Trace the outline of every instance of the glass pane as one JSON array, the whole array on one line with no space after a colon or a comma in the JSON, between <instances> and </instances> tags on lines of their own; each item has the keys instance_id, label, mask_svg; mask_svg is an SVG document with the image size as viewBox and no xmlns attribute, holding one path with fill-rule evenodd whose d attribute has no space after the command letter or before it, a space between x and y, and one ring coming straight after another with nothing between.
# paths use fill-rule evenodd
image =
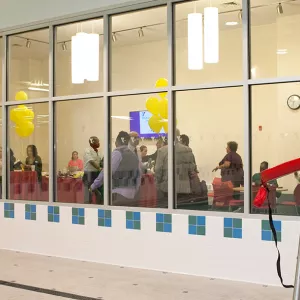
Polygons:
<instances>
[{"instance_id":1,"label":"glass pane","mask_svg":"<svg viewBox=\"0 0 300 300\"><path fill-rule=\"evenodd\" d=\"M74 23L57 27L56 30L55 67L55 96L60 96L101 92L103 89L103 19L94 19L89 21ZM93 44L86 49L78 49L78 46L72 42L72 38L80 35L80 33L86 33L85 38L94 38L96 44ZM79 53L79 66L76 60L76 53ZM89 45L85 40L79 45ZM80 65L86 68L85 70L81 70ZM72 54L74 58L72 62ZM81 53L77 51L82 51Z\"/></svg>"},{"instance_id":2,"label":"glass pane","mask_svg":"<svg viewBox=\"0 0 300 300\"><path fill-rule=\"evenodd\" d=\"M0 102L2 102L2 65L1 63L0 70L0 96L1 94L0 98ZM4 39L0 38L0 56L2 60L3 54L3 40Z\"/></svg>"},{"instance_id":3,"label":"glass pane","mask_svg":"<svg viewBox=\"0 0 300 300\"><path fill-rule=\"evenodd\" d=\"M111 41L111 90L123 90L149 88L154 88L159 78L167 78L168 72L168 55L167 32L167 11L166 7L160 7L151 9L113 16L111 20L112 24Z\"/></svg>"},{"instance_id":4,"label":"glass pane","mask_svg":"<svg viewBox=\"0 0 300 300\"><path fill-rule=\"evenodd\" d=\"M90 99L56 102L56 138L57 148L56 159L57 181L57 193L56 202L103 204L103 185L93 192L89 191L90 186L99 174L102 168L103 160L104 136L103 119L104 115L103 98ZM99 143L98 147L91 148L91 144L94 145L93 141L97 136Z\"/></svg>"},{"instance_id":5,"label":"glass pane","mask_svg":"<svg viewBox=\"0 0 300 300\"><path fill-rule=\"evenodd\" d=\"M39 98L44 98L49 96L49 29L43 29L9 36L9 59L8 96L8 100L12 101L15 100L21 100ZM25 92L28 95L22 94L16 94L21 91Z\"/></svg>"},{"instance_id":6,"label":"glass pane","mask_svg":"<svg viewBox=\"0 0 300 300\"><path fill-rule=\"evenodd\" d=\"M217 47L210 47L208 42L206 43L203 37L208 27L203 26L203 30L198 32L199 25L197 25L195 38L191 38L190 49L188 47L188 15L196 12L204 15L204 8L208 7L210 2L200 1L186 1L175 6L176 17L175 31L176 53L176 70L175 75L177 84L181 85L186 84L195 84L230 81L238 80L242 80L242 23L240 17L240 11L241 7L238 3L236 6L225 5L219 2L212 2L211 5L218 8L219 26L219 48L219 57L217 63L204 63L210 59L208 55L211 51ZM191 51L192 47L196 47L198 45L192 45L198 41L203 45L197 52L196 58L199 59L203 58L204 64L202 69L198 69L192 61L192 52L189 59L189 50ZM205 52L201 56L201 49ZM190 28L193 28L192 24L190 22ZM205 51L205 45L209 51ZM201 39L201 32L204 34ZM200 27L202 23L200 17Z\"/></svg>"},{"instance_id":7,"label":"glass pane","mask_svg":"<svg viewBox=\"0 0 300 300\"><path fill-rule=\"evenodd\" d=\"M48 175L49 167L49 125L48 104L44 103L36 103L38 104L11 106L8 111L9 115L8 138L8 146L10 149L10 154L8 158L9 190L8 188L9 199L14 200L49 201L49 179Z\"/></svg>"},{"instance_id":8,"label":"glass pane","mask_svg":"<svg viewBox=\"0 0 300 300\"><path fill-rule=\"evenodd\" d=\"M265 169L274 167L285 162L298 158L300 153L299 134L298 130L300 101L300 87L299 83L287 83L285 84L275 84L256 86L252 87L252 171L253 197L255 196L261 179L260 172ZM292 174L270 181L269 184L271 188L270 199L274 213L288 215L298 215L298 189L299 177ZM267 213L267 202L265 202L261 208L252 208L252 212L257 213Z\"/></svg>"},{"instance_id":9,"label":"glass pane","mask_svg":"<svg viewBox=\"0 0 300 300\"><path fill-rule=\"evenodd\" d=\"M251 8L251 61L252 65L251 72L252 78L259 78L276 77L300 75L299 66L298 54L300 50L300 38L298 34L300 23L300 12L299 8L300 2L299 0L279 4L278 2L269 3L266 1L251 0Z\"/></svg>"},{"instance_id":10,"label":"glass pane","mask_svg":"<svg viewBox=\"0 0 300 300\"><path fill-rule=\"evenodd\" d=\"M156 176L156 170L162 166L157 165L158 149L167 144L166 135L163 126L168 125L159 117L153 117L151 111L157 110L156 95L138 95L134 96L113 97L111 101L112 144L115 148L112 153L112 205L119 206L160 207L167 207L167 198L157 195L157 187L156 182L160 182ZM163 178L167 180L167 171ZM164 158L167 162L167 152ZM163 167L167 169L167 163ZM148 104L146 109L145 101Z\"/></svg>"},{"instance_id":11,"label":"glass pane","mask_svg":"<svg viewBox=\"0 0 300 300\"><path fill-rule=\"evenodd\" d=\"M243 165L244 151L244 139L243 88L237 88L213 89L207 90L180 92L176 93L177 142L175 146L175 185L177 189L177 209L205 210L215 210L239 212L243 211L244 199L243 191L244 179Z\"/></svg>"}]
</instances>

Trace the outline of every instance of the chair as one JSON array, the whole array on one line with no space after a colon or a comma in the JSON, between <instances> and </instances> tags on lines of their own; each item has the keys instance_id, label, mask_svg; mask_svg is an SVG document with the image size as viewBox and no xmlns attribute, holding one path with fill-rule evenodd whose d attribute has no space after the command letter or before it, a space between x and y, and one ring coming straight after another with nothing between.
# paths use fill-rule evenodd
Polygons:
<instances>
[{"instance_id":1,"label":"chair","mask_svg":"<svg viewBox=\"0 0 300 300\"><path fill-rule=\"evenodd\" d=\"M233 185L231 181L223 182L222 182L221 178L214 178L212 185L213 185L213 189L214 193L212 209L214 210L217 209L227 209L232 212L232 207L237 207L245 205L243 200L237 200L233 198L234 191L233 190Z\"/></svg>"}]
</instances>

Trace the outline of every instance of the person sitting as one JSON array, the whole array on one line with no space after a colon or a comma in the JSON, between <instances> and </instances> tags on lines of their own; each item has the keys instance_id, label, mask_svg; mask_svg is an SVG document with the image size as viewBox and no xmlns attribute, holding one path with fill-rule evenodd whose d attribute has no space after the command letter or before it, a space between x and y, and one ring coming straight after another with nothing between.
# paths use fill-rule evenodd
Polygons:
<instances>
[{"instance_id":1,"label":"person sitting","mask_svg":"<svg viewBox=\"0 0 300 300\"><path fill-rule=\"evenodd\" d=\"M68 164L68 168L70 172L82 171L83 169L83 162L82 160L78 158L78 152L73 150L71 159Z\"/></svg>"},{"instance_id":2,"label":"person sitting","mask_svg":"<svg viewBox=\"0 0 300 300\"><path fill-rule=\"evenodd\" d=\"M141 175L140 164L139 160L137 156L133 151L129 149L128 145L130 140L130 135L124 131L120 131L116 139L115 145L116 147L113 151L111 157L112 186L112 205L119 206L137 206L137 199L136 195L139 190L140 185L141 181ZM104 175L103 169L90 188L91 192L99 188L103 185Z\"/></svg>"},{"instance_id":3,"label":"person sitting","mask_svg":"<svg viewBox=\"0 0 300 300\"><path fill-rule=\"evenodd\" d=\"M260 165L260 173L257 173L252 176L252 183L256 184L254 185L256 186L260 186L261 184L261 173L269 168L269 165L267 161L263 161ZM274 186L274 187L278 188L278 183L276 179L272 180L271 179L268 183L268 185ZM276 192L276 196L278 199L281 195L281 192L277 191Z\"/></svg>"},{"instance_id":4,"label":"person sitting","mask_svg":"<svg viewBox=\"0 0 300 300\"><path fill-rule=\"evenodd\" d=\"M24 169L27 170L31 171L35 171L37 172L38 180L40 183L42 179L42 160L38 153L37 147L34 145L28 145L27 148L27 157L25 163Z\"/></svg>"}]
</instances>

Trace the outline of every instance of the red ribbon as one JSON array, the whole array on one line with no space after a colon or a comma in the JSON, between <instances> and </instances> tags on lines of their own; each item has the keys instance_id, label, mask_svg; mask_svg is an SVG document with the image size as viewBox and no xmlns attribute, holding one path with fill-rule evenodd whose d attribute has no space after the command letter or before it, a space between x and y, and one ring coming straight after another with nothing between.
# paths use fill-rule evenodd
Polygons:
<instances>
[{"instance_id":1,"label":"red ribbon","mask_svg":"<svg viewBox=\"0 0 300 300\"><path fill-rule=\"evenodd\" d=\"M271 180L276 179L295 172L299 170L300 170L300 158L294 160L292 160L261 172L261 187L258 192L254 200L254 206L259 207L261 207L265 201L268 191L267 183Z\"/></svg>"}]
</instances>

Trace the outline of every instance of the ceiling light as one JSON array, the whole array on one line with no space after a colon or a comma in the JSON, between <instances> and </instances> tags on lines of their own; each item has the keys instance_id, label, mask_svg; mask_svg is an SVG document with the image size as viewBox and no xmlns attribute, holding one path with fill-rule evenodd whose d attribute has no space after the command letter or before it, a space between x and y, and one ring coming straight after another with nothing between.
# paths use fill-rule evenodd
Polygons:
<instances>
[{"instance_id":1,"label":"ceiling light","mask_svg":"<svg viewBox=\"0 0 300 300\"><path fill-rule=\"evenodd\" d=\"M238 18L241 22L242 20L242 10L240 10L238 14Z\"/></svg>"},{"instance_id":2,"label":"ceiling light","mask_svg":"<svg viewBox=\"0 0 300 300\"><path fill-rule=\"evenodd\" d=\"M100 50L99 46L100 40L99 34L93 33L87 35L86 42L86 51L85 55L86 61L86 66L85 70L86 72L85 79L89 81L98 81L99 79L99 56Z\"/></svg>"},{"instance_id":3,"label":"ceiling light","mask_svg":"<svg viewBox=\"0 0 300 300\"><path fill-rule=\"evenodd\" d=\"M218 8L216 7L207 7L205 8L204 9L204 61L207 63L218 63L219 59L219 23Z\"/></svg>"},{"instance_id":4,"label":"ceiling light","mask_svg":"<svg viewBox=\"0 0 300 300\"><path fill-rule=\"evenodd\" d=\"M71 55L72 77L72 83L75 84L82 84L84 83L85 75L85 56L86 38L87 34L83 32L79 32L74 36L72 36L71 47Z\"/></svg>"},{"instance_id":5,"label":"ceiling light","mask_svg":"<svg viewBox=\"0 0 300 300\"><path fill-rule=\"evenodd\" d=\"M230 26L234 26L238 25L238 22L237 22L231 21L233 22L226 22L225 25Z\"/></svg>"},{"instance_id":6,"label":"ceiling light","mask_svg":"<svg viewBox=\"0 0 300 300\"><path fill-rule=\"evenodd\" d=\"M139 38L144 37L144 35L143 28L141 27L138 32Z\"/></svg>"},{"instance_id":7,"label":"ceiling light","mask_svg":"<svg viewBox=\"0 0 300 300\"><path fill-rule=\"evenodd\" d=\"M31 41L27 39L26 43L26 47L29 48L30 48L31 44Z\"/></svg>"},{"instance_id":8,"label":"ceiling light","mask_svg":"<svg viewBox=\"0 0 300 300\"><path fill-rule=\"evenodd\" d=\"M112 33L112 41L115 42L117 41L117 38L116 33Z\"/></svg>"},{"instance_id":9,"label":"ceiling light","mask_svg":"<svg viewBox=\"0 0 300 300\"><path fill-rule=\"evenodd\" d=\"M37 91L49 92L49 89L39 88L33 87L29 87L28 90Z\"/></svg>"},{"instance_id":10,"label":"ceiling light","mask_svg":"<svg viewBox=\"0 0 300 300\"><path fill-rule=\"evenodd\" d=\"M203 69L203 35L202 31L203 29L202 14L200 13L193 13L188 15L188 68L191 70L199 70Z\"/></svg>"},{"instance_id":11,"label":"ceiling light","mask_svg":"<svg viewBox=\"0 0 300 300\"><path fill-rule=\"evenodd\" d=\"M287 54L288 50L287 52L287 49L278 49L277 52L277 54L281 55L286 54Z\"/></svg>"},{"instance_id":12,"label":"ceiling light","mask_svg":"<svg viewBox=\"0 0 300 300\"><path fill-rule=\"evenodd\" d=\"M65 42L63 43L62 44L62 49L63 51L67 51L67 46Z\"/></svg>"},{"instance_id":13,"label":"ceiling light","mask_svg":"<svg viewBox=\"0 0 300 300\"><path fill-rule=\"evenodd\" d=\"M279 3L277 7L277 12L279 15L283 14L283 7L281 3Z\"/></svg>"}]
</instances>

